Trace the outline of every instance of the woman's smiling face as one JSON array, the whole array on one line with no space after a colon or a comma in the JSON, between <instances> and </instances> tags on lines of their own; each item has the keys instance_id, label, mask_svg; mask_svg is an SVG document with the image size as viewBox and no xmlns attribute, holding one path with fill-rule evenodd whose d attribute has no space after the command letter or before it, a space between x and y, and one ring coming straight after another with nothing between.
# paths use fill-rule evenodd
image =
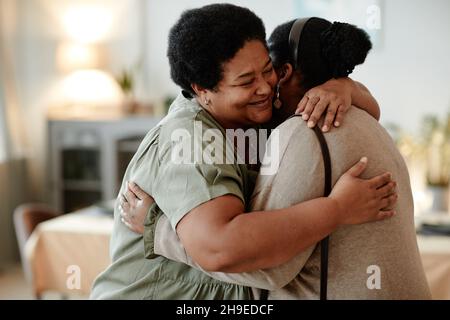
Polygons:
<instances>
[{"instance_id":1,"label":"woman's smiling face","mask_svg":"<svg viewBox=\"0 0 450 320\"><path fill-rule=\"evenodd\" d=\"M274 89L276 85L277 80L268 51L262 42L257 40L253 40L247 42L236 54L232 59L223 64L223 75L222 79L218 84L215 90L206 90L205 97L209 102L206 108L224 128L242 128L264 123L270 120L272 113L272 102Z\"/></svg>"}]
</instances>

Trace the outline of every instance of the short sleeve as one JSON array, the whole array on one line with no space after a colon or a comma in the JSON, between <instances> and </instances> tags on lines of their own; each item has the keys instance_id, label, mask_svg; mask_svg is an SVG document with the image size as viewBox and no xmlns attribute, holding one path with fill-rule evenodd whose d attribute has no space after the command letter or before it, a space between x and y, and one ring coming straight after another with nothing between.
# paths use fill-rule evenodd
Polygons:
<instances>
[{"instance_id":1,"label":"short sleeve","mask_svg":"<svg viewBox=\"0 0 450 320\"><path fill-rule=\"evenodd\" d=\"M233 164L206 164L200 163L185 164L175 163L168 159L166 161L162 161L159 169L156 187L154 190L154 198L160 208L169 219L171 225L175 230L178 222L188 213L193 209L202 204L215 198L225 195L236 195L245 205L245 199L243 191L243 180L236 168Z\"/></svg>"}]
</instances>

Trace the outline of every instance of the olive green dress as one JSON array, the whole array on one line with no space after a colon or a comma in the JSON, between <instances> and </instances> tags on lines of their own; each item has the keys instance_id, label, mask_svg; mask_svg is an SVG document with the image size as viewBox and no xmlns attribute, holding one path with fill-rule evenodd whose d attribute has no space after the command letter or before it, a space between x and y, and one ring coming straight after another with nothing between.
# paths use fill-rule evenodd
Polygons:
<instances>
[{"instance_id":1,"label":"olive green dress","mask_svg":"<svg viewBox=\"0 0 450 320\"><path fill-rule=\"evenodd\" d=\"M220 196L228 194L237 196L247 206L254 184L255 173L242 164L233 163L227 164L207 164L193 157L194 161L181 163L174 160L174 155L179 155L190 148L193 150L206 144L202 135L196 132L200 123L203 132L208 129L216 129L225 134L224 130L211 115L194 100L188 100L181 93L173 103L167 116L147 134L126 170L120 192L125 192L127 181L134 181L145 191L153 196L156 202L147 218L144 237L131 231L121 222L116 202L114 217L114 227L110 245L111 265L95 279L91 294L91 299L252 299L251 288L222 282L211 278L203 273L184 264L175 262L153 254L153 229L155 218L164 211L174 229L183 216L199 205ZM180 144L189 142L188 149L180 149ZM180 131L183 136L191 135L189 140L180 139Z\"/></svg>"}]
</instances>

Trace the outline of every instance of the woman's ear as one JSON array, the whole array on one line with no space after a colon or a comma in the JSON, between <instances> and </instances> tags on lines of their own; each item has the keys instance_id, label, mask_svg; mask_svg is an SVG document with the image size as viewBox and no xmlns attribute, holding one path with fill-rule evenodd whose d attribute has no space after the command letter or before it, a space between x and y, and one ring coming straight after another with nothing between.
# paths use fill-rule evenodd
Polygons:
<instances>
[{"instance_id":1,"label":"woman's ear","mask_svg":"<svg viewBox=\"0 0 450 320\"><path fill-rule=\"evenodd\" d=\"M278 72L279 83L282 84L286 83L287 82L292 78L293 72L293 68L291 64L290 63L286 63L282 65Z\"/></svg>"},{"instance_id":2,"label":"woman's ear","mask_svg":"<svg viewBox=\"0 0 450 320\"><path fill-rule=\"evenodd\" d=\"M209 105L211 100L210 99L208 96L208 94L209 90L206 89L199 85L194 83L195 84L191 84L191 87L194 91L198 98L199 103L203 105L207 106Z\"/></svg>"},{"instance_id":3,"label":"woman's ear","mask_svg":"<svg viewBox=\"0 0 450 320\"><path fill-rule=\"evenodd\" d=\"M197 84L193 83L195 84L191 84L191 87L195 93L198 97L204 97L206 93L206 89Z\"/></svg>"}]
</instances>

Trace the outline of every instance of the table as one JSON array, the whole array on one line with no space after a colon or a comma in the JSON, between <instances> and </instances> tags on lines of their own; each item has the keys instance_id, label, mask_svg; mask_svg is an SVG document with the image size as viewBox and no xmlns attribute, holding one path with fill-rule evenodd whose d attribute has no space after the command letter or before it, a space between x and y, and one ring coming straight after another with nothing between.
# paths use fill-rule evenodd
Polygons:
<instances>
[{"instance_id":1,"label":"table","mask_svg":"<svg viewBox=\"0 0 450 320\"><path fill-rule=\"evenodd\" d=\"M75 213L68 214L39 224L27 243L26 251L29 258L33 277L33 286L37 295L41 294L46 291L55 291L65 294L80 294L88 297L93 282L97 275L110 264L109 251L109 240L113 226L113 220L111 215L100 214L98 208L90 207ZM418 235L418 244L427 279L434 299L450 299L450 237L442 236L428 236ZM74 276L79 270L80 280L77 286Z\"/></svg>"},{"instance_id":2,"label":"table","mask_svg":"<svg viewBox=\"0 0 450 320\"><path fill-rule=\"evenodd\" d=\"M33 287L34 293L38 297L47 291L54 291L62 294L88 296L93 282L97 275L110 264L109 251L109 241L113 226L113 220L111 216L103 213L99 208L90 207L85 209L40 223L34 231L27 242L25 250L33 276Z\"/></svg>"}]
</instances>

